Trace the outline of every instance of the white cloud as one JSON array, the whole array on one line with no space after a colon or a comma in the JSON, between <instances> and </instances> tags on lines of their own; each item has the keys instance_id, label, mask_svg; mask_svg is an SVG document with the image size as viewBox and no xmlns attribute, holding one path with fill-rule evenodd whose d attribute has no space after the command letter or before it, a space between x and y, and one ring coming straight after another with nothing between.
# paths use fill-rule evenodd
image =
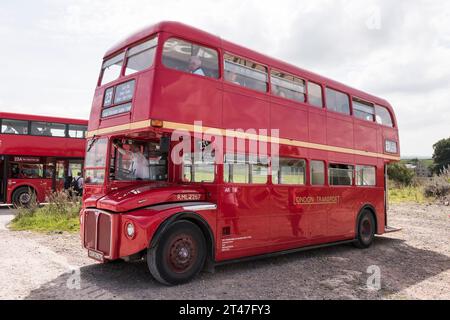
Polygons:
<instances>
[{"instance_id":1,"label":"white cloud","mask_svg":"<svg viewBox=\"0 0 450 320\"><path fill-rule=\"evenodd\" d=\"M449 136L450 110L450 3L424 0L410 1L367 0L256 1L223 0L217 1L148 0L110 1L69 0L62 2L58 0L8 2L0 8L2 50L7 56L0 60L2 75L0 110L30 112L88 118L93 90L98 74L101 57L108 48L131 32L161 20L176 20L190 24L230 40L348 84L387 99L394 105L400 125L403 154L432 155L431 145L437 140Z\"/></svg>"}]
</instances>

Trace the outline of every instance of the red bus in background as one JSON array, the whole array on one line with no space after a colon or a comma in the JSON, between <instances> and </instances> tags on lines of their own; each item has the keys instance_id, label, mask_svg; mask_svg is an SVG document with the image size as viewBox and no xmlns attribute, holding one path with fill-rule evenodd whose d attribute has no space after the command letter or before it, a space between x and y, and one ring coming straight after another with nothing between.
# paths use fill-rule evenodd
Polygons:
<instances>
[{"instance_id":1,"label":"red bus in background","mask_svg":"<svg viewBox=\"0 0 450 320\"><path fill-rule=\"evenodd\" d=\"M46 196L53 191L64 188L64 182L67 176L77 177L78 173L82 172L85 150L87 125L87 121L81 120L0 112L0 202L4 204L28 205L32 199L32 193L36 195L36 200L41 203L46 201Z\"/></svg>"},{"instance_id":2,"label":"red bus in background","mask_svg":"<svg viewBox=\"0 0 450 320\"><path fill-rule=\"evenodd\" d=\"M393 107L385 100L221 39L203 31L176 22L163 22L136 33L112 48L105 54L90 116L85 171L85 189L81 218L81 237L90 257L100 261L146 259L151 273L159 281L166 284L189 282L202 268L240 260L328 245L352 242L361 248L370 247L375 235L391 231L387 224L386 165L400 159L398 128ZM267 153L251 151L251 143L276 141L278 151L267 148ZM206 132L230 139L232 143L220 144ZM204 151L208 145L215 145L214 157L209 157ZM181 144L198 148L192 152L180 151ZM179 130L191 134L188 138L179 139ZM237 149L242 139L246 148ZM229 129L244 129L245 133ZM280 133L273 139L276 129Z\"/></svg>"}]
</instances>

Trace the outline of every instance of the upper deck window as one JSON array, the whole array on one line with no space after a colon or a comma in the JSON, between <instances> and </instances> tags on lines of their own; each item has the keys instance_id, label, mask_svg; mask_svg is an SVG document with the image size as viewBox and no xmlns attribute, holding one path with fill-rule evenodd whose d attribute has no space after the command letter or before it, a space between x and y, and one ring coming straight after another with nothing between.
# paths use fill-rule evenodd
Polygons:
<instances>
[{"instance_id":1,"label":"upper deck window","mask_svg":"<svg viewBox=\"0 0 450 320\"><path fill-rule=\"evenodd\" d=\"M316 107L323 108L322 88L320 85L310 82L308 82L308 98L309 104Z\"/></svg>"},{"instance_id":2,"label":"upper deck window","mask_svg":"<svg viewBox=\"0 0 450 320\"><path fill-rule=\"evenodd\" d=\"M218 52L216 50L195 44L181 39L171 38L165 42L163 50L163 58L162 56L163 63L166 67L184 72L198 75L213 78L218 78L219 76Z\"/></svg>"},{"instance_id":3,"label":"upper deck window","mask_svg":"<svg viewBox=\"0 0 450 320\"><path fill-rule=\"evenodd\" d=\"M16 120L6 119L2 119L1 122L1 133L4 134L25 135L29 134L28 133L28 121Z\"/></svg>"},{"instance_id":4,"label":"upper deck window","mask_svg":"<svg viewBox=\"0 0 450 320\"><path fill-rule=\"evenodd\" d=\"M128 57L125 71L125 75L129 75L146 69L153 65L156 49L158 42L158 37L154 37L154 38L143 43L133 47L128 51L127 56Z\"/></svg>"},{"instance_id":5,"label":"upper deck window","mask_svg":"<svg viewBox=\"0 0 450 320\"><path fill-rule=\"evenodd\" d=\"M305 81L299 78L276 70L272 70L271 75L272 93L277 96L284 98L301 102L306 102L305 87Z\"/></svg>"},{"instance_id":6,"label":"upper deck window","mask_svg":"<svg viewBox=\"0 0 450 320\"><path fill-rule=\"evenodd\" d=\"M81 138L79 139L85 138L87 129L87 127L82 125L69 125L68 136L71 138Z\"/></svg>"},{"instance_id":7,"label":"upper deck window","mask_svg":"<svg viewBox=\"0 0 450 320\"><path fill-rule=\"evenodd\" d=\"M103 85L115 80L118 79L121 73L123 62L125 55L124 51L123 53L119 54L112 58L104 62L102 68L102 74L101 85Z\"/></svg>"},{"instance_id":8,"label":"upper deck window","mask_svg":"<svg viewBox=\"0 0 450 320\"><path fill-rule=\"evenodd\" d=\"M65 137L66 135L66 125L64 124L53 123L41 122L32 122L31 125L31 134L34 135L40 136L57 137Z\"/></svg>"},{"instance_id":9,"label":"upper deck window","mask_svg":"<svg viewBox=\"0 0 450 320\"><path fill-rule=\"evenodd\" d=\"M368 121L374 122L375 118L375 109L373 105L373 104L354 98L353 101L353 110L355 117Z\"/></svg>"},{"instance_id":10,"label":"upper deck window","mask_svg":"<svg viewBox=\"0 0 450 320\"><path fill-rule=\"evenodd\" d=\"M394 127L393 121L390 112L384 107L376 105L375 107L376 121L379 124L386 125L384 126Z\"/></svg>"},{"instance_id":11,"label":"upper deck window","mask_svg":"<svg viewBox=\"0 0 450 320\"><path fill-rule=\"evenodd\" d=\"M224 58L225 80L232 83L262 92L267 92L268 84L268 77L267 68L264 66L255 62L238 57L229 54L225 54Z\"/></svg>"},{"instance_id":12,"label":"upper deck window","mask_svg":"<svg viewBox=\"0 0 450 320\"><path fill-rule=\"evenodd\" d=\"M348 95L344 93L328 88L326 88L327 107L328 109L329 110L345 114L350 115L350 104Z\"/></svg>"}]
</instances>

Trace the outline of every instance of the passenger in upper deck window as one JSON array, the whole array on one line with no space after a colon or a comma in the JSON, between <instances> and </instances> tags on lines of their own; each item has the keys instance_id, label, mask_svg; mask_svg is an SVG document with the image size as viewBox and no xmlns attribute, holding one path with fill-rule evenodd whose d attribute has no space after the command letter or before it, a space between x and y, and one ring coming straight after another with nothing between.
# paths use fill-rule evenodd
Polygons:
<instances>
[{"instance_id":1,"label":"passenger in upper deck window","mask_svg":"<svg viewBox=\"0 0 450 320\"><path fill-rule=\"evenodd\" d=\"M193 74L204 76L205 76L205 74L202 68L201 69L202 63L201 59L197 56L192 56L190 59L188 67L188 71Z\"/></svg>"},{"instance_id":2,"label":"passenger in upper deck window","mask_svg":"<svg viewBox=\"0 0 450 320\"><path fill-rule=\"evenodd\" d=\"M237 74L234 72L230 71L226 71L225 75L225 79L230 82L238 85L241 85L239 81L237 81Z\"/></svg>"}]
</instances>

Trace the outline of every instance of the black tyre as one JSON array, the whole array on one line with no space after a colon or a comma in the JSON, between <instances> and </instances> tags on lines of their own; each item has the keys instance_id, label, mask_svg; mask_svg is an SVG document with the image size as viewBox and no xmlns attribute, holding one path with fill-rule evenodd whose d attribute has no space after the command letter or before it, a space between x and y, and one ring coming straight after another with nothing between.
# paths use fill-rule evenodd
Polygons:
<instances>
[{"instance_id":1,"label":"black tyre","mask_svg":"<svg viewBox=\"0 0 450 320\"><path fill-rule=\"evenodd\" d=\"M25 207L29 207L36 198L36 194L35 194L34 190L28 187L21 187L14 191L14 192L12 196L12 201L15 206Z\"/></svg>"},{"instance_id":2,"label":"black tyre","mask_svg":"<svg viewBox=\"0 0 450 320\"><path fill-rule=\"evenodd\" d=\"M357 233L357 237L355 243L354 243L357 248L364 249L369 248L372 244L375 237L376 225L374 217L371 211L365 209L360 216L358 223Z\"/></svg>"},{"instance_id":3,"label":"black tyre","mask_svg":"<svg viewBox=\"0 0 450 320\"><path fill-rule=\"evenodd\" d=\"M191 280L203 269L206 258L206 246L205 239L200 229L194 224L188 221L177 221L171 225L168 229L162 236L156 247L148 250L147 255L147 262L150 272L156 280L166 285L176 285L185 283Z\"/></svg>"}]
</instances>

